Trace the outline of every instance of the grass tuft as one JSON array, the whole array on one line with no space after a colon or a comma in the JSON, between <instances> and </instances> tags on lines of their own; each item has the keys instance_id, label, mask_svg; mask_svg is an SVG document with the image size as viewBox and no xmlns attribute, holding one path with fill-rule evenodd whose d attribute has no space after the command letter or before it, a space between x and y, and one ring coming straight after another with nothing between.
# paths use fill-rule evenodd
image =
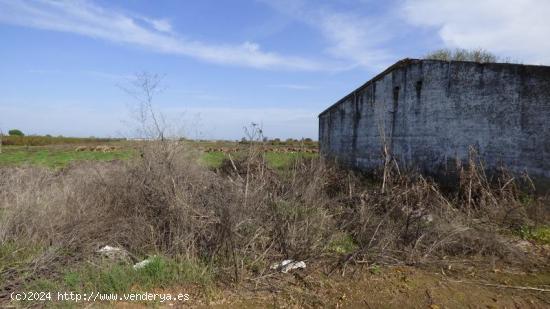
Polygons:
<instances>
[{"instance_id":1,"label":"grass tuft","mask_svg":"<svg viewBox=\"0 0 550 309\"><path fill-rule=\"evenodd\" d=\"M157 256L152 258L151 262L141 269L134 269L132 265L124 264L112 264L105 262L99 265L91 264L84 264L64 272L60 278L47 280L43 279L34 280L27 285L27 289L38 289L44 291L70 291L84 293L91 291L96 291L100 293L121 293L150 291L155 288L166 288L186 284L196 284L206 287L213 281L213 274L210 268L202 264L182 259L173 259Z\"/></svg>"},{"instance_id":2,"label":"grass tuft","mask_svg":"<svg viewBox=\"0 0 550 309\"><path fill-rule=\"evenodd\" d=\"M356 244L351 235L347 234L343 234L336 238L335 240L331 241L328 247L329 251L334 252L340 254L348 254L353 252L357 250L358 248L357 244Z\"/></svg>"},{"instance_id":3,"label":"grass tuft","mask_svg":"<svg viewBox=\"0 0 550 309\"><path fill-rule=\"evenodd\" d=\"M550 244L550 226L544 226L534 227L524 226L519 229L518 233L521 237L526 240L530 240L544 245L545 243L546 245Z\"/></svg>"}]
</instances>

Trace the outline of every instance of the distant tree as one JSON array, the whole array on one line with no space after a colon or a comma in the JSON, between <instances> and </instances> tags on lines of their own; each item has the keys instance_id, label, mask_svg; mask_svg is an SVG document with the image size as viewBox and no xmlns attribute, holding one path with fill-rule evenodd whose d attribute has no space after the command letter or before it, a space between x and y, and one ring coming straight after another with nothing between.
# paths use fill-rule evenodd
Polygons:
<instances>
[{"instance_id":1,"label":"distant tree","mask_svg":"<svg viewBox=\"0 0 550 309\"><path fill-rule=\"evenodd\" d=\"M480 63L503 62L509 62L509 60L500 58L494 54L486 50L481 48L475 49L465 49L458 48L454 49L441 49L431 52L424 56L424 59L438 60L451 61L471 61Z\"/></svg>"},{"instance_id":2,"label":"distant tree","mask_svg":"<svg viewBox=\"0 0 550 309\"><path fill-rule=\"evenodd\" d=\"M17 129L11 129L13 130L9 130L8 133L11 136L24 136L24 134L21 130Z\"/></svg>"}]
</instances>

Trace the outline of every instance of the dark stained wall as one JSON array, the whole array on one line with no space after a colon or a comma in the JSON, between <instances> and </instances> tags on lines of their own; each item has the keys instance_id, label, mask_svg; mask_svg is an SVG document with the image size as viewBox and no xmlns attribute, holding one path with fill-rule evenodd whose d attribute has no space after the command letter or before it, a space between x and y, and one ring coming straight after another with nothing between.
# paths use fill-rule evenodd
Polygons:
<instances>
[{"instance_id":1,"label":"dark stained wall","mask_svg":"<svg viewBox=\"0 0 550 309\"><path fill-rule=\"evenodd\" d=\"M490 168L503 164L515 172L525 171L531 175L550 179L550 67L509 64L482 64L470 62L451 62L431 60L402 60L319 115L319 138L322 155L336 158L345 164L367 170L379 166L383 161L382 151L384 143L402 166L417 167L425 171L438 173L455 164L456 159L467 160L470 146L474 147Z\"/></svg>"}]
</instances>

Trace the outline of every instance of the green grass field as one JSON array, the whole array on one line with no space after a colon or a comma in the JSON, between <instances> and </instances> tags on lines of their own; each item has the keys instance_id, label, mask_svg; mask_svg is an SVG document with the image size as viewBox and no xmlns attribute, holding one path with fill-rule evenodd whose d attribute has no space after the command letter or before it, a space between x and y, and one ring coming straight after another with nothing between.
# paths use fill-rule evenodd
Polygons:
<instances>
[{"instance_id":1,"label":"green grass field","mask_svg":"<svg viewBox=\"0 0 550 309\"><path fill-rule=\"evenodd\" d=\"M284 153L268 152L264 154L266 160L270 166L276 169L283 169L290 166L295 159L302 158L308 158L315 157L319 154L313 153L301 153L303 152ZM201 158L201 163L210 168L215 168L220 166L224 159L229 158L228 154L221 152L211 152L209 153L204 153ZM233 158L238 157L238 154L232 154Z\"/></svg>"},{"instance_id":2,"label":"green grass field","mask_svg":"<svg viewBox=\"0 0 550 309\"><path fill-rule=\"evenodd\" d=\"M114 151L110 152L76 151L74 146L4 146L0 155L0 166L14 166L31 165L44 166L52 168L61 168L74 161L107 161L128 159L135 155L135 150L130 146L126 146L118 148ZM314 153L290 152L289 153L267 152L265 155L267 161L273 168L280 169L290 166L293 161L298 158L305 158L318 156ZM200 162L209 168L215 168L219 167L225 158L228 158L228 154L221 152L201 153ZM232 154L234 158L240 154Z\"/></svg>"},{"instance_id":3,"label":"green grass field","mask_svg":"<svg viewBox=\"0 0 550 309\"><path fill-rule=\"evenodd\" d=\"M122 149L104 153L88 151L76 152L74 148L60 147L43 147L35 146L23 147L13 146L11 147L3 147L0 157L0 166L9 166L32 165L46 166L53 168L61 168L74 161L92 160L95 161L107 161L123 159L129 159L133 154L132 149Z\"/></svg>"}]
</instances>

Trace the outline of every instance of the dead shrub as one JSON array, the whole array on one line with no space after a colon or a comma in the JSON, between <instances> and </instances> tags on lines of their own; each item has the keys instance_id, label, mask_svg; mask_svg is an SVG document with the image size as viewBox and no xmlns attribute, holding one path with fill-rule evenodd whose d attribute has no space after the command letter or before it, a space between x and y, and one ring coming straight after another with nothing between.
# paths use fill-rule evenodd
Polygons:
<instances>
[{"instance_id":1,"label":"dead shrub","mask_svg":"<svg viewBox=\"0 0 550 309\"><path fill-rule=\"evenodd\" d=\"M326 255L336 238L343 235L352 243L352 257L393 260L415 263L450 255L470 255L519 256L499 232L510 227L511 213L517 214L518 220L527 220L519 189L513 178L501 178L493 183L476 162L460 169L460 186L452 193L442 193L435 182L418 175L403 172L394 164L386 164L386 170L370 178L342 169L322 159L297 159L288 171L278 172L269 167L260 148L250 148L244 157L227 159L219 171L209 170L197 164L196 154L181 143L167 140L145 143L138 158L128 162L75 164L60 172L32 167L0 169L0 242L30 243L59 249L53 256L50 250L47 259L37 258L37 263L55 260L62 265L69 256L74 260L83 260L99 247L107 244L121 246L138 256L155 253L201 260L217 267L220 276L238 280L249 271L263 271L268 263L283 258L307 259ZM250 147L262 147L251 142Z\"/></svg>"}]
</instances>

